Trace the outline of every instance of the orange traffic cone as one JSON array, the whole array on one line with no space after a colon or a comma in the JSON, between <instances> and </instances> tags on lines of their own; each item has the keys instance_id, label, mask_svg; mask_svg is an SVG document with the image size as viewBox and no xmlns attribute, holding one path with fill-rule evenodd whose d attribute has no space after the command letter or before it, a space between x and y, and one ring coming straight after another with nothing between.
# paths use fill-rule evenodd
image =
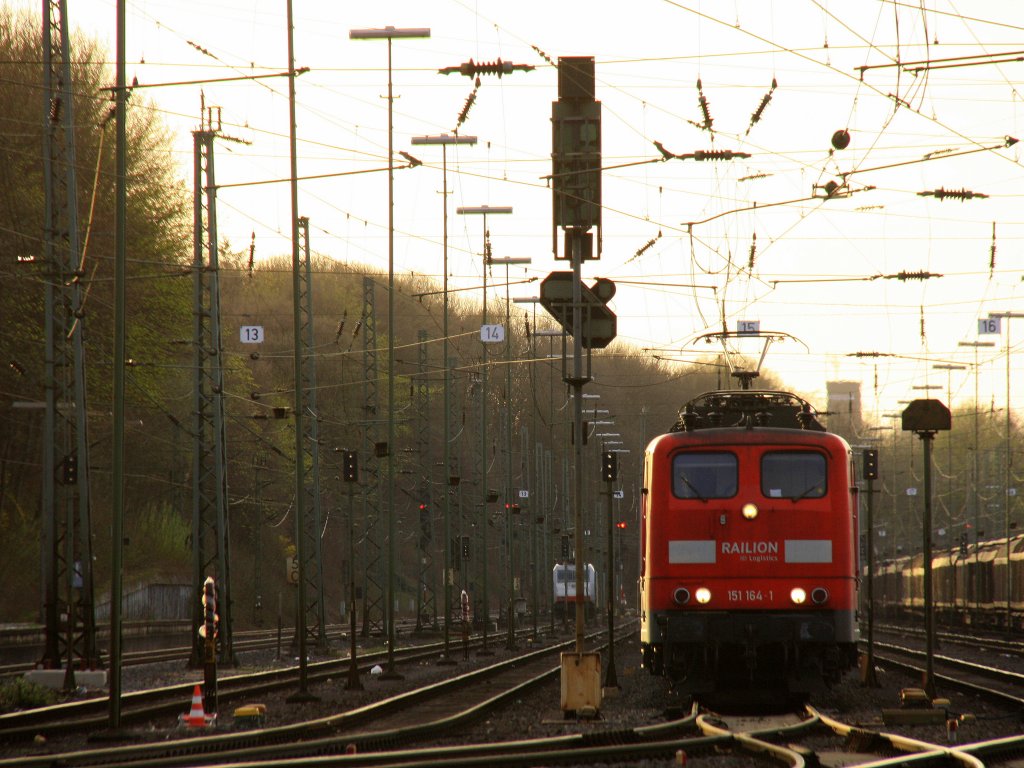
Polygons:
<instances>
[{"instance_id":1,"label":"orange traffic cone","mask_svg":"<svg viewBox=\"0 0 1024 768\"><path fill-rule=\"evenodd\" d=\"M190 712L184 718L186 725L193 727L202 727L206 725L206 716L203 708L202 697L200 686L196 683L193 693Z\"/></svg>"}]
</instances>

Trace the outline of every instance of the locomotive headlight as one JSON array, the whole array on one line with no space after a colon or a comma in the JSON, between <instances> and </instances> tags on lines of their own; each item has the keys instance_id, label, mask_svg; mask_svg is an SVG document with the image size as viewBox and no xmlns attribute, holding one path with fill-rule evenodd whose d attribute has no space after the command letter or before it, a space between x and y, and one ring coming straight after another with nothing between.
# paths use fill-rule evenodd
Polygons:
<instances>
[{"instance_id":1,"label":"locomotive headlight","mask_svg":"<svg viewBox=\"0 0 1024 768\"><path fill-rule=\"evenodd\" d=\"M811 597L812 602L818 605L825 603L829 598L829 591L823 587L817 587L812 590Z\"/></svg>"},{"instance_id":2,"label":"locomotive headlight","mask_svg":"<svg viewBox=\"0 0 1024 768\"><path fill-rule=\"evenodd\" d=\"M742 508L742 514L745 519L752 520L758 516L759 511L757 507L754 503L745 503Z\"/></svg>"},{"instance_id":3,"label":"locomotive headlight","mask_svg":"<svg viewBox=\"0 0 1024 768\"><path fill-rule=\"evenodd\" d=\"M673 598L674 602L680 605L684 605L690 601L690 594L689 590L683 587L678 587L673 593Z\"/></svg>"},{"instance_id":4,"label":"locomotive headlight","mask_svg":"<svg viewBox=\"0 0 1024 768\"><path fill-rule=\"evenodd\" d=\"M704 587L702 587L697 589L695 593L695 597L698 603L703 604L707 604L711 598L711 594L710 590Z\"/></svg>"},{"instance_id":5,"label":"locomotive headlight","mask_svg":"<svg viewBox=\"0 0 1024 768\"><path fill-rule=\"evenodd\" d=\"M799 587L795 587L790 591L790 596L793 603L799 605L803 604L807 598L807 594L805 590Z\"/></svg>"}]
</instances>

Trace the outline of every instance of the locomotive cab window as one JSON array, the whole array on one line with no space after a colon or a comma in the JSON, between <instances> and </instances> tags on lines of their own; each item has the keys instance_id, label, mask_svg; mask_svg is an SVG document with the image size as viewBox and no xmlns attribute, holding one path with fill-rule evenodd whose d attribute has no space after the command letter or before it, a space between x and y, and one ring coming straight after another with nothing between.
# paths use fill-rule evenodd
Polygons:
<instances>
[{"instance_id":1,"label":"locomotive cab window","mask_svg":"<svg viewBox=\"0 0 1024 768\"><path fill-rule=\"evenodd\" d=\"M673 493L677 498L706 500L716 498L729 498L736 495L738 486L738 461L734 454L722 452L689 452L677 454L673 459L672 470Z\"/></svg>"},{"instance_id":2,"label":"locomotive cab window","mask_svg":"<svg viewBox=\"0 0 1024 768\"><path fill-rule=\"evenodd\" d=\"M825 496L827 488L827 464L825 456L819 453L807 451L765 452L761 462L761 490L763 495L770 498L788 498L795 501L807 498L820 498Z\"/></svg>"}]
</instances>

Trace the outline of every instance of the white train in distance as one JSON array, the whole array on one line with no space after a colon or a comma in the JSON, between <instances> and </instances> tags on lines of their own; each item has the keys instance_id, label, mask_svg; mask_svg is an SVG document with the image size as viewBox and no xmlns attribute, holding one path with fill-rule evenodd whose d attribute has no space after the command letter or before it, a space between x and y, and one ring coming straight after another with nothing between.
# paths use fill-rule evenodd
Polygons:
<instances>
[{"instance_id":1,"label":"white train in distance","mask_svg":"<svg viewBox=\"0 0 1024 768\"><path fill-rule=\"evenodd\" d=\"M574 620L577 600L576 577L576 566L573 560L562 563L556 563L552 572L552 588L554 617L558 620ZM596 611L597 581L595 567L588 562L584 567L583 582L583 596L585 620L589 621L594 618Z\"/></svg>"}]
</instances>

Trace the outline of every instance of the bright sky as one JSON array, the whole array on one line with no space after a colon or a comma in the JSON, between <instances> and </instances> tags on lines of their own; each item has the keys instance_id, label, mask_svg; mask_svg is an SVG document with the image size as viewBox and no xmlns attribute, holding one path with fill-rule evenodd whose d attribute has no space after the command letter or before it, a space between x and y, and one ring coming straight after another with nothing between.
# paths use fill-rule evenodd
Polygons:
<instances>
[{"instance_id":1,"label":"bright sky","mask_svg":"<svg viewBox=\"0 0 1024 768\"><path fill-rule=\"evenodd\" d=\"M441 277L441 149L412 145L411 137L452 132L474 84L469 78L437 69L498 59L537 68L483 80L460 133L479 137L479 146L448 148L451 287L480 286L483 239L481 217L455 216L456 206L510 205L513 215L487 217L495 257L533 257L531 266L510 268L513 281L569 267L551 257L551 193L542 177L551 171L551 102L558 97L554 62L560 56L595 56L598 99L603 103L603 165L632 165L603 173L603 258L584 265L584 278L609 277L618 283L619 340L671 358L694 358L693 338L745 319L800 340L772 346L765 364L823 409L826 380L860 380L869 416L903 408L896 402L927 395L912 386L939 385L959 400L973 399L978 352L980 400L1006 407L1006 338L1013 342L1014 405L1024 402L1024 318L1002 321L1002 334L978 336L978 321L993 312L1024 312L1023 144L1007 147L1007 136L1024 138L1024 99L1014 86L1024 76L1024 7L1010 0L923 0L919 2L808 0L670 0L334 2L294 0L296 66L310 69L297 80L298 168L299 177L387 167L387 42L349 40L350 28L430 27L431 38L394 41L394 147L422 159L424 166L395 172L395 270ZM286 0L128 0L128 77L144 85L281 72L287 69ZM289 176L287 81L273 78L140 90L174 131L183 172L190 185L192 140L202 102L220 107L224 135L252 143L217 142L217 180L222 186ZM387 268L387 174L378 172L300 181L300 215L309 216L311 248L337 259ZM290 187L283 183L220 190L219 233L241 251L254 231L258 258L289 254ZM113 0L73 0L70 23L114 47L115 11ZM659 161L655 140L676 155L712 149L748 152L752 157L728 162ZM959 66L914 72L920 61L954 58ZM988 197L938 199L935 190L978 192ZM830 152L833 133L849 130L849 148ZM702 129L699 79L714 133ZM504 270L496 267L488 282L504 297ZM537 295L537 283L511 287L513 297ZM931 273L929 280L898 279L899 273ZM975 350L958 344L982 340L996 346ZM825 185L846 184L826 200ZM884 358L851 357L856 352L879 352ZM771 94L756 124L750 118ZM934 365L968 365L949 372Z\"/></svg>"}]
</instances>

